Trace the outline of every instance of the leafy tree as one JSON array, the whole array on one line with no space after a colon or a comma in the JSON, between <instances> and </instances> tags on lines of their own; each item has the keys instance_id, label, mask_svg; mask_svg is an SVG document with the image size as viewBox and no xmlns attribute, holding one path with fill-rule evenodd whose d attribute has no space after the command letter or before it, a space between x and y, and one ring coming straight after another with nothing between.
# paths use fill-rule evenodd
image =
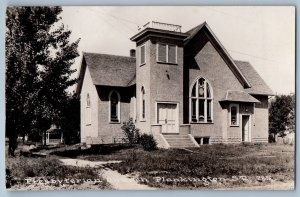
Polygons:
<instances>
[{"instance_id":1,"label":"leafy tree","mask_svg":"<svg viewBox=\"0 0 300 197\"><path fill-rule=\"evenodd\" d=\"M52 123L61 124L62 107L66 103L68 95L66 89L75 83L75 79L70 79L70 75L74 72L76 72L70 68L78 54L77 50L79 39L73 43L69 39L71 31L66 29L62 23L60 23L61 17L59 16L62 11L62 7L8 7L6 13L6 111L6 134L9 138L9 153L13 156L17 143L17 136L27 134L34 130L45 131Z\"/></svg>"},{"instance_id":2,"label":"leafy tree","mask_svg":"<svg viewBox=\"0 0 300 197\"><path fill-rule=\"evenodd\" d=\"M79 143L80 141L80 102L79 98L75 95L70 97L69 96L67 104L64 106L62 114L62 118L61 123L62 123L61 128L63 132L65 144L72 144Z\"/></svg>"},{"instance_id":3,"label":"leafy tree","mask_svg":"<svg viewBox=\"0 0 300 197\"><path fill-rule=\"evenodd\" d=\"M271 101L269 112L269 125L270 133L272 133L276 134L280 133L282 134L286 129L287 127L290 131L294 132L295 130L295 96L296 95L293 94L289 95L279 95L275 96L275 99Z\"/></svg>"}]
</instances>

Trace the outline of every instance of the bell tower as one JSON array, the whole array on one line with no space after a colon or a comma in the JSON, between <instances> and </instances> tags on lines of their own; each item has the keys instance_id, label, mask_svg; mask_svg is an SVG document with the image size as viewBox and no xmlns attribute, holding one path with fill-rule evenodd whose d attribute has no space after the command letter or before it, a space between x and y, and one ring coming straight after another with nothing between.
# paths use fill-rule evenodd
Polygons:
<instances>
[{"instance_id":1,"label":"bell tower","mask_svg":"<svg viewBox=\"0 0 300 197\"><path fill-rule=\"evenodd\" d=\"M141 28L140 28L138 33L131 38L132 41L136 42L136 86L137 108L137 126L142 132L155 134L162 133L179 133L179 127L183 122L183 60L184 40L189 35L181 32L181 26L177 25L151 21L147 23Z\"/></svg>"}]
</instances>

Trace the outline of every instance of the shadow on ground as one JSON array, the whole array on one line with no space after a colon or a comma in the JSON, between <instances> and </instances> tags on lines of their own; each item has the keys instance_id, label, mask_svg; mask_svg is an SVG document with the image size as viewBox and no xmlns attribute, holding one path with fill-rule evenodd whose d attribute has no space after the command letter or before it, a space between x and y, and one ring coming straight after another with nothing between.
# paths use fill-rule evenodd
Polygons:
<instances>
[{"instance_id":1,"label":"shadow on ground","mask_svg":"<svg viewBox=\"0 0 300 197\"><path fill-rule=\"evenodd\" d=\"M79 156L92 155L108 155L117 152L121 150L128 149L132 148L132 146L124 144L120 145L94 145L89 148L83 149L79 147L80 148L74 149L60 150L51 152L50 154L53 155L64 157L75 158Z\"/></svg>"}]
</instances>

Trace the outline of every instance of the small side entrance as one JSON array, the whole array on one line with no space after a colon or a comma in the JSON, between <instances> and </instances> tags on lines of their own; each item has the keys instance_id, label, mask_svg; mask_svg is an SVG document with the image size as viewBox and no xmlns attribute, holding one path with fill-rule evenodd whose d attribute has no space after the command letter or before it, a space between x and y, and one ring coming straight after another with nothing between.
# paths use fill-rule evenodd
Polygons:
<instances>
[{"instance_id":1,"label":"small side entrance","mask_svg":"<svg viewBox=\"0 0 300 197\"><path fill-rule=\"evenodd\" d=\"M173 103L157 103L157 123L161 125L162 125L162 133L178 133L178 115L177 104Z\"/></svg>"},{"instance_id":2,"label":"small side entrance","mask_svg":"<svg viewBox=\"0 0 300 197\"><path fill-rule=\"evenodd\" d=\"M251 142L251 134L250 119L250 115L243 115L242 118L242 142Z\"/></svg>"}]
</instances>

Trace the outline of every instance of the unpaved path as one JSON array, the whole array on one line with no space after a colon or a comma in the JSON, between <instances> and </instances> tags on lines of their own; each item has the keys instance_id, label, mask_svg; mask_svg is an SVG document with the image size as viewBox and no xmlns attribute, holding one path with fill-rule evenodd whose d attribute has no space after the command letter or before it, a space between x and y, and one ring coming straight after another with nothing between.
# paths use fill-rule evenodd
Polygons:
<instances>
[{"instance_id":1,"label":"unpaved path","mask_svg":"<svg viewBox=\"0 0 300 197\"><path fill-rule=\"evenodd\" d=\"M64 165L68 165L80 167L94 167L92 168L97 167L95 168L99 167L103 167L104 164L119 163L122 161L117 161L113 160L109 161L92 161L77 159L60 159L60 161L62 161Z\"/></svg>"},{"instance_id":2,"label":"unpaved path","mask_svg":"<svg viewBox=\"0 0 300 197\"><path fill-rule=\"evenodd\" d=\"M122 161L113 161L115 160L107 161L90 161L79 159L60 159L60 161L62 161L64 165L68 165L82 167L89 167L98 168L102 170L101 174L103 178L104 178L109 182L113 189L120 190L154 190L157 188L150 187L146 185L140 184L133 178L128 175L123 175L117 172L110 169L104 167L104 164L115 163L119 163ZM214 190L293 190L294 188L294 181L284 183L282 182L276 182L261 186L253 186L226 188L218 188Z\"/></svg>"},{"instance_id":3,"label":"unpaved path","mask_svg":"<svg viewBox=\"0 0 300 197\"><path fill-rule=\"evenodd\" d=\"M86 167L101 168L102 170L101 174L103 178L105 178L112 187L113 189L122 190L154 190L155 188L150 187L146 185L139 184L134 178L131 178L126 175L123 175L117 172L107 168L104 168L104 164L114 163L118 163L122 161L90 161L78 159L60 159L60 161L62 161L64 165L68 165L80 167Z\"/></svg>"}]
</instances>

